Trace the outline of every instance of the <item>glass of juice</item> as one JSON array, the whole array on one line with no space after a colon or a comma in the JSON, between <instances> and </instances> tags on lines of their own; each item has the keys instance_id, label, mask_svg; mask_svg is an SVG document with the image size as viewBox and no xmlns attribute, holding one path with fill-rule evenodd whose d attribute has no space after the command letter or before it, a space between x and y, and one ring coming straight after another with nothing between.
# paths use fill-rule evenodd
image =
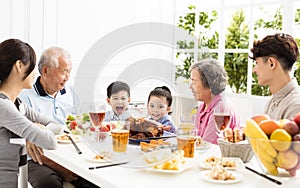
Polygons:
<instances>
[{"instance_id":1,"label":"glass of juice","mask_svg":"<svg viewBox=\"0 0 300 188\"><path fill-rule=\"evenodd\" d=\"M197 129L193 128L191 129L187 129L184 127L179 127L177 130L177 149L179 150L183 150L184 152L184 157L193 158L194 156L195 150L195 146L197 135Z\"/></svg>"},{"instance_id":2,"label":"glass of juice","mask_svg":"<svg viewBox=\"0 0 300 188\"><path fill-rule=\"evenodd\" d=\"M115 126L111 127L111 131L113 150L115 152L122 153L126 152L129 138L130 126L130 122L128 121L119 121L119 126Z\"/></svg>"}]
</instances>

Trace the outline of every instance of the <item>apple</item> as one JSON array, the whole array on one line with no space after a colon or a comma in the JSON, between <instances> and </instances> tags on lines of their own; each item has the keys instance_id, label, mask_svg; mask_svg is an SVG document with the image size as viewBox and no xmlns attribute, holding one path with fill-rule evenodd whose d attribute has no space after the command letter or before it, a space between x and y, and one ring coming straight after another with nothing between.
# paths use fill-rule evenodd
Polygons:
<instances>
[{"instance_id":1,"label":"apple","mask_svg":"<svg viewBox=\"0 0 300 188\"><path fill-rule=\"evenodd\" d=\"M295 115L293 120L295 121L299 128L300 130L300 112Z\"/></svg>"},{"instance_id":2,"label":"apple","mask_svg":"<svg viewBox=\"0 0 300 188\"><path fill-rule=\"evenodd\" d=\"M297 134L293 136L293 141L297 141L295 142L292 143L293 150L297 152L299 155L300 153L300 133Z\"/></svg>"},{"instance_id":3,"label":"apple","mask_svg":"<svg viewBox=\"0 0 300 188\"><path fill-rule=\"evenodd\" d=\"M279 151L277 156L276 159L277 159L275 163L278 167L285 169L290 169L295 168L299 160L298 158L298 154L294 151L291 149L290 149L286 151Z\"/></svg>"},{"instance_id":4,"label":"apple","mask_svg":"<svg viewBox=\"0 0 300 188\"><path fill-rule=\"evenodd\" d=\"M291 176L296 176L297 170L300 169L300 156L298 156L299 159L297 165L292 168L287 170Z\"/></svg>"},{"instance_id":5,"label":"apple","mask_svg":"<svg viewBox=\"0 0 300 188\"><path fill-rule=\"evenodd\" d=\"M292 136L297 135L295 134L299 133L299 128L295 121L290 121L286 123L285 123L283 127L283 129L284 129Z\"/></svg>"}]
</instances>

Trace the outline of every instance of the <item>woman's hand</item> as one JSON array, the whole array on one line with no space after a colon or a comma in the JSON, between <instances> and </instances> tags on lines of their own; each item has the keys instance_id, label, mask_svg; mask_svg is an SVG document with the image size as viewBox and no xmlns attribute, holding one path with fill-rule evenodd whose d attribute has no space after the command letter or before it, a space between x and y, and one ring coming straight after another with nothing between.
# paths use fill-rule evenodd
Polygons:
<instances>
[{"instance_id":1,"label":"woman's hand","mask_svg":"<svg viewBox=\"0 0 300 188\"><path fill-rule=\"evenodd\" d=\"M31 142L30 141L26 141L26 146L28 155L31 157L34 162L38 162L41 166L43 163L41 157L41 155L45 154L43 153L43 149L37 146Z\"/></svg>"}]
</instances>

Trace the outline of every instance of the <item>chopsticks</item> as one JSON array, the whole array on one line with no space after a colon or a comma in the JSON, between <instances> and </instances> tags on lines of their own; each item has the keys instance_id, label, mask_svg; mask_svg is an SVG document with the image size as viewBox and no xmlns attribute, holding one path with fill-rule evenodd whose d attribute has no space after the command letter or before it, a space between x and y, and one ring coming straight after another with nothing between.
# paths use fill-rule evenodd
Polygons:
<instances>
[{"instance_id":1,"label":"chopsticks","mask_svg":"<svg viewBox=\"0 0 300 188\"><path fill-rule=\"evenodd\" d=\"M108 167L121 165L129 163L127 162L121 162L119 163L114 163L106 165L99 166L93 167L89 167L89 170L92 170L102 168Z\"/></svg>"},{"instance_id":2,"label":"chopsticks","mask_svg":"<svg viewBox=\"0 0 300 188\"><path fill-rule=\"evenodd\" d=\"M255 170L250 168L247 166L246 165L246 169L247 169L265 178L271 181L272 182L277 184L280 185L283 183L266 175Z\"/></svg>"},{"instance_id":3,"label":"chopsticks","mask_svg":"<svg viewBox=\"0 0 300 188\"><path fill-rule=\"evenodd\" d=\"M77 145L69 134L69 132L65 130L64 129L64 133L66 133L69 139L75 148L78 154L82 154L81 150L79 149Z\"/></svg>"}]
</instances>

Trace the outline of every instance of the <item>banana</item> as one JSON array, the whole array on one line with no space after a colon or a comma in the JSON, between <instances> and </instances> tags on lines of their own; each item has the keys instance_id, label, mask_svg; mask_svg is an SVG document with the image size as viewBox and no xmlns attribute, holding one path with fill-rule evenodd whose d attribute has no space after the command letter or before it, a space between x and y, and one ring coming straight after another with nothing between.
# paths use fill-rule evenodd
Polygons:
<instances>
[{"instance_id":1,"label":"banana","mask_svg":"<svg viewBox=\"0 0 300 188\"><path fill-rule=\"evenodd\" d=\"M260 157L260 161L263 165L269 174L276 176L278 175L278 170L275 164L274 163L274 162L265 161L265 159L261 158Z\"/></svg>"},{"instance_id":2,"label":"banana","mask_svg":"<svg viewBox=\"0 0 300 188\"><path fill-rule=\"evenodd\" d=\"M249 139L249 141L255 154L260 158L262 158L266 161L273 162L275 158L270 155L266 152L265 148L261 146L261 140L255 139ZM246 135L247 130L248 131L246 127L244 127L244 131Z\"/></svg>"},{"instance_id":3,"label":"banana","mask_svg":"<svg viewBox=\"0 0 300 188\"><path fill-rule=\"evenodd\" d=\"M278 175L278 171L276 166L274 162L275 162L275 157L277 156L277 152L276 151L272 146L267 136L258 125L255 121L251 119L247 119L246 122L246 126L244 127L244 131L245 135L249 138L250 143L259 160L265 168L269 174L276 175Z\"/></svg>"},{"instance_id":4,"label":"banana","mask_svg":"<svg viewBox=\"0 0 300 188\"><path fill-rule=\"evenodd\" d=\"M260 139L263 139L259 141L261 142L251 141L253 142L257 142L254 144L256 147L260 147L260 152L266 153L270 155L273 159L274 158L277 156L277 152L276 151L273 147L269 141L269 139L259 126L253 119L250 118L246 120L246 126L244 127L245 135L251 140L254 138L259 138L257 141ZM265 143L264 141L265 139ZM270 160L269 162L271 162Z\"/></svg>"},{"instance_id":5,"label":"banana","mask_svg":"<svg viewBox=\"0 0 300 188\"><path fill-rule=\"evenodd\" d=\"M270 155L265 151L267 150L262 147L257 147L257 153L256 153L259 158L264 160L270 163L273 163L275 160L275 158Z\"/></svg>"}]
</instances>

